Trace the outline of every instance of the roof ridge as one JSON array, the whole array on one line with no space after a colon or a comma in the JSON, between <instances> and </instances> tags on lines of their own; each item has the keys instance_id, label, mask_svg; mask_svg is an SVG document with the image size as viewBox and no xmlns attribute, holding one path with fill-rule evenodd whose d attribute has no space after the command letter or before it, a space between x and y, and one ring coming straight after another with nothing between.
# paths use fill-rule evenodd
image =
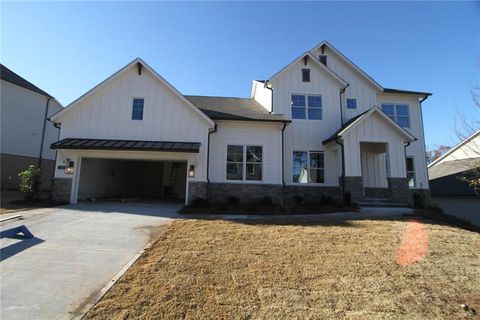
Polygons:
<instances>
[{"instance_id":1,"label":"roof ridge","mask_svg":"<svg viewBox=\"0 0 480 320\"><path fill-rule=\"evenodd\" d=\"M200 95L183 95L186 97L198 97L213 98L217 98L234 99L241 99L254 100L253 98L249 97L241 97L223 96L218 96Z\"/></svg>"}]
</instances>

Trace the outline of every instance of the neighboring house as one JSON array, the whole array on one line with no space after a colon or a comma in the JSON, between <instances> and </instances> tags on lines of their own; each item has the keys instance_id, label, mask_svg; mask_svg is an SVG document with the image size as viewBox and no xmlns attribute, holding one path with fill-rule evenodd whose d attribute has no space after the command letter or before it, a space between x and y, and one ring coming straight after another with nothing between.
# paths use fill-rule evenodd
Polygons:
<instances>
[{"instance_id":1,"label":"neighboring house","mask_svg":"<svg viewBox=\"0 0 480 320\"><path fill-rule=\"evenodd\" d=\"M31 164L40 166L42 170L41 183L41 190L50 190L53 175L55 159L55 151L50 149L50 144L58 140L59 129L46 119L63 108L57 100L47 93L18 75L3 65L1 65L1 85L0 90L1 102L1 189L19 189L18 173L24 170Z\"/></svg>"},{"instance_id":2,"label":"neighboring house","mask_svg":"<svg viewBox=\"0 0 480 320\"><path fill-rule=\"evenodd\" d=\"M301 196L306 203L320 201L323 195L341 199L345 196L358 203L372 197L403 204L411 203L411 189L428 193L428 186L421 104L431 93L388 89L381 86L326 41L304 53L267 80L253 81L251 98L184 96L139 58L133 61L50 119L61 125L60 141L51 146L58 151L53 197L74 203L81 199L111 197L151 197L184 199L188 202L196 197L207 198L211 201L224 201L234 195L244 202L255 202L268 195L275 202L289 201L295 196Z\"/></svg>"},{"instance_id":3,"label":"neighboring house","mask_svg":"<svg viewBox=\"0 0 480 320\"><path fill-rule=\"evenodd\" d=\"M431 194L433 202L440 206L446 213L466 219L480 226L480 191L475 192L473 187L469 185L465 178L471 177L470 171L480 167L480 130L479 130L458 144L443 155L431 163L428 167Z\"/></svg>"}]
</instances>

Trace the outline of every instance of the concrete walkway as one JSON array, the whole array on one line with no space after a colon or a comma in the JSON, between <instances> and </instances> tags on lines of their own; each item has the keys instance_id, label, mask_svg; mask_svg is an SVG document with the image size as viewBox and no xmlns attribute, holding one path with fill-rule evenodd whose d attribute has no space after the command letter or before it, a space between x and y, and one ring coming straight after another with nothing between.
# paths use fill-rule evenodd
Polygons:
<instances>
[{"instance_id":1,"label":"concrete walkway","mask_svg":"<svg viewBox=\"0 0 480 320\"><path fill-rule=\"evenodd\" d=\"M24 220L13 220L2 223L1 231L24 224L34 234L34 238L28 239L20 238L16 239L6 238L0 240L1 310L0 316L1 320L16 319L70 319L100 291L134 257L138 254L156 233L174 217L181 204L173 203L92 203L44 209L38 209L14 213L23 215Z\"/></svg>"}]
</instances>

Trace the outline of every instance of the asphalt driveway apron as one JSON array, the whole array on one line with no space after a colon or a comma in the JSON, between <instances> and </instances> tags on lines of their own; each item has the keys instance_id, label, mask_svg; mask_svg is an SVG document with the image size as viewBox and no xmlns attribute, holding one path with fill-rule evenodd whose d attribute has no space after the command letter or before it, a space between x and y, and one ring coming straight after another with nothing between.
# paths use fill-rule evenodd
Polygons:
<instances>
[{"instance_id":1,"label":"asphalt driveway apron","mask_svg":"<svg viewBox=\"0 0 480 320\"><path fill-rule=\"evenodd\" d=\"M14 213L23 215L24 220L14 220L2 223L1 231L24 224L35 236L29 239L17 238L1 238L0 263L1 283L0 287L1 311L0 318L4 320L11 319L69 319L76 315L119 272L137 255L141 252L144 247L171 219L177 217L176 212L182 205L178 203L97 203L73 205L57 208L39 209Z\"/></svg>"}]
</instances>

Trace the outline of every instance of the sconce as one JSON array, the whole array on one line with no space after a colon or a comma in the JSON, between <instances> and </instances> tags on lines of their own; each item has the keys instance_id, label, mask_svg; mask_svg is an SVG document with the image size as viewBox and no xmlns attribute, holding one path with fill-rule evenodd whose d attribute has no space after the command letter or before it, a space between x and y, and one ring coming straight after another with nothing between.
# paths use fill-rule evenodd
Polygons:
<instances>
[{"instance_id":1,"label":"sconce","mask_svg":"<svg viewBox=\"0 0 480 320\"><path fill-rule=\"evenodd\" d=\"M72 161L68 161L68 166L65 167L65 174L73 174L74 172L74 162Z\"/></svg>"},{"instance_id":2,"label":"sconce","mask_svg":"<svg viewBox=\"0 0 480 320\"><path fill-rule=\"evenodd\" d=\"M195 167L194 165L190 165L189 169L188 170L188 177L195 177Z\"/></svg>"}]
</instances>

